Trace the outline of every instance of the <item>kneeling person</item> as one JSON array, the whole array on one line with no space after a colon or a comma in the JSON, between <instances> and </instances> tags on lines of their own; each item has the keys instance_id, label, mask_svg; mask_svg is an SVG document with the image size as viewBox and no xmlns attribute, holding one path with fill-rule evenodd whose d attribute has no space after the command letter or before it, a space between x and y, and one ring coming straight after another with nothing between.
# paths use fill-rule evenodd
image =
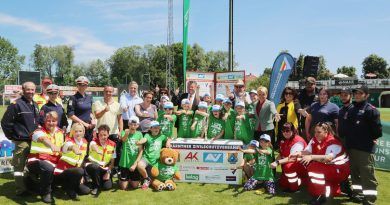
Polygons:
<instances>
[{"instance_id":1,"label":"kneeling person","mask_svg":"<svg viewBox=\"0 0 390 205\"><path fill-rule=\"evenodd\" d=\"M90 144L89 148L89 152L88 163L86 163L86 171L93 181L91 194L97 197L101 189L108 190L112 188L112 184L111 171L114 166L114 161L116 157L115 148L115 143L108 139L109 133L110 128L106 125L101 125L98 129L98 139L93 139Z\"/></svg>"}]
</instances>

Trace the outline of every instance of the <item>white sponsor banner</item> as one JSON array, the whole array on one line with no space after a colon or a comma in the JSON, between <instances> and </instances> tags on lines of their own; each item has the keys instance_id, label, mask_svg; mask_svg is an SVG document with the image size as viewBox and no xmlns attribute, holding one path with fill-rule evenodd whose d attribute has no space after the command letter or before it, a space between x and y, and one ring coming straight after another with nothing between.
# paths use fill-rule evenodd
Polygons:
<instances>
[{"instance_id":1,"label":"white sponsor banner","mask_svg":"<svg viewBox=\"0 0 390 205\"><path fill-rule=\"evenodd\" d=\"M230 72L216 73L215 76L216 90L215 95L219 94L223 94L225 97L227 94L227 92L226 87L228 87L230 92L232 92L234 88L234 84L238 81L236 80L243 80L245 83L245 71L233 71L235 72Z\"/></svg>"},{"instance_id":2,"label":"white sponsor banner","mask_svg":"<svg viewBox=\"0 0 390 205\"><path fill-rule=\"evenodd\" d=\"M13 141L8 140L5 136L2 129L0 127L0 173L11 172L13 171L13 166L12 168L11 162L13 154L12 151L13 151L15 146L14 145L12 142Z\"/></svg>"},{"instance_id":3,"label":"white sponsor banner","mask_svg":"<svg viewBox=\"0 0 390 205\"><path fill-rule=\"evenodd\" d=\"M172 141L172 148L178 150L180 153L180 157L177 163L182 177L181 182L215 183L228 184L242 184L242 169L237 169L241 164L243 160L243 153L238 151L238 147L242 145L242 142L238 140L217 140L213 141L201 139L185 139L179 138Z\"/></svg>"},{"instance_id":4,"label":"white sponsor banner","mask_svg":"<svg viewBox=\"0 0 390 205\"><path fill-rule=\"evenodd\" d=\"M212 72L196 72L190 71L186 73L186 83L187 85L189 81L195 81L199 87L199 95L202 96L206 93L208 93L212 94L214 89L214 75L216 75Z\"/></svg>"},{"instance_id":5,"label":"white sponsor banner","mask_svg":"<svg viewBox=\"0 0 390 205\"><path fill-rule=\"evenodd\" d=\"M4 94L7 95L15 94L17 92L22 91L22 86L20 85L4 85Z\"/></svg>"}]
</instances>

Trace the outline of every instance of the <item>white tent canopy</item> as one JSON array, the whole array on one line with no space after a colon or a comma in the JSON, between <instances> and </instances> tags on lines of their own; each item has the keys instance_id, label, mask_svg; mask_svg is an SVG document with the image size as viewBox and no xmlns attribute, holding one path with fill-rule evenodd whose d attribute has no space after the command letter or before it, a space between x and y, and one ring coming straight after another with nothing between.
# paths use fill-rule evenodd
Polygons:
<instances>
[{"instance_id":1,"label":"white tent canopy","mask_svg":"<svg viewBox=\"0 0 390 205\"><path fill-rule=\"evenodd\" d=\"M347 78L350 76L340 73L338 74L336 74L332 77L337 78Z\"/></svg>"}]
</instances>

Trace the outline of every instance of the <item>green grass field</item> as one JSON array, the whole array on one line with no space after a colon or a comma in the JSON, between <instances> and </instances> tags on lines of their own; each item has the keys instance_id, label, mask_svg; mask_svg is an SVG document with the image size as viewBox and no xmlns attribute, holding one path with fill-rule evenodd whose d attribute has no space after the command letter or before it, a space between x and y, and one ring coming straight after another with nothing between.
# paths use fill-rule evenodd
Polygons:
<instances>
[{"instance_id":1,"label":"green grass field","mask_svg":"<svg viewBox=\"0 0 390 205\"><path fill-rule=\"evenodd\" d=\"M146 191L141 190L129 191L118 190L118 186L114 182L114 189L109 191L102 192L99 198L94 198L90 195L86 196L81 196L79 202L69 201L62 191L57 191L54 195L56 200L56 204L113 204L117 203L128 204L167 204L171 203L178 204L191 204L195 205L206 204L224 205L231 204L297 204L306 204L311 199L304 188L298 193L291 194L283 193L277 190L277 195L271 198L268 194L256 195L254 191L244 192L242 186L221 185L213 184L179 183L176 191L170 192L154 192L150 189ZM41 204L39 196L32 196L20 198L14 195L14 186L12 174L9 173L5 174L0 174L0 204ZM379 182L379 186L378 190L379 194L377 204L388 204L390 200L390 172L376 170L376 175ZM331 200L326 204L348 204L352 205L353 203L349 202L347 197L341 196ZM390 109L381 109L382 120L390 122ZM4 107L0 107L0 118L4 112ZM280 170L278 170L278 175L280 174Z\"/></svg>"}]
</instances>

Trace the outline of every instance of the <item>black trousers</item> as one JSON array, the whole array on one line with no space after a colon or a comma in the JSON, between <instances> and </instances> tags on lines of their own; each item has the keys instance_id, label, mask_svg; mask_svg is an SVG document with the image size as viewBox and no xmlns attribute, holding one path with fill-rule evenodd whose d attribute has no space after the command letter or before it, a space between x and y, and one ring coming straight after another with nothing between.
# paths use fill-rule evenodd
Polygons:
<instances>
[{"instance_id":1,"label":"black trousers","mask_svg":"<svg viewBox=\"0 0 390 205\"><path fill-rule=\"evenodd\" d=\"M122 146L122 142L117 134L111 134L110 136L109 134L109 139L115 142L116 144L116 157L114 161L114 167L118 167L119 165L119 163L121 155Z\"/></svg>"},{"instance_id":2,"label":"black trousers","mask_svg":"<svg viewBox=\"0 0 390 205\"><path fill-rule=\"evenodd\" d=\"M55 175L55 179L54 179L57 185L61 185L64 190L68 193L72 192L76 192L82 194L87 194L83 192L88 192L88 190L86 191L80 183L81 179L84 175L84 170L83 168L75 167L76 168L71 168L67 169L60 174L59 175Z\"/></svg>"},{"instance_id":3,"label":"black trousers","mask_svg":"<svg viewBox=\"0 0 390 205\"><path fill-rule=\"evenodd\" d=\"M41 195L45 195L52 192L51 185L53 181L53 174L55 167L49 163L43 160L38 160L28 164L27 167L30 173L30 174L34 174L38 175L39 179L39 192Z\"/></svg>"},{"instance_id":4,"label":"black trousers","mask_svg":"<svg viewBox=\"0 0 390 205\"><path fill-rule=\"evenodd\" d=\"M97 188L105 190L108 190L112 188L112 181L111 177L109 180L103 180L104 173L105 175L106 173L108 171L102 168L98 165L94 164L90 164L86 167L86 171L91 178L93 183L92 188Z\"/></svg>"}]
</instances>

